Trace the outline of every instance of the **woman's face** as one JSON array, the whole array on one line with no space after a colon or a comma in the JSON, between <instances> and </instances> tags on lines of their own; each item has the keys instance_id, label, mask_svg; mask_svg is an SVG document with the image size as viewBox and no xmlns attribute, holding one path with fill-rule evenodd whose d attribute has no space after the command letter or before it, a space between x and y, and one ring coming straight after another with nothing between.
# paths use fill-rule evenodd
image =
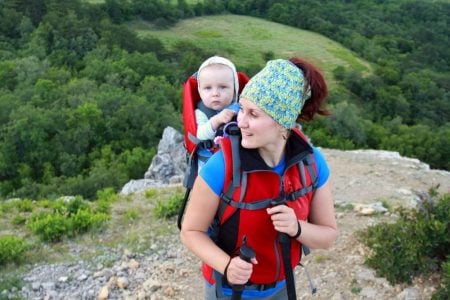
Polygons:
<instances>
[{"instance_id":1,"label":"woman's face","mask_svg":"<svg viewBox=\"0 0 450 300\"><path fill-rule=\"evenodd\" d=\"M284 145L282 136L283 128L267 114L252 102L244 98L239 99L240 109L237 118L238 125L241 130L242 139L241 144L244 148L251 148L249 149L262 148L273 149L273 147L279 147L280 145Z\"/></svg>"}]
</instances>

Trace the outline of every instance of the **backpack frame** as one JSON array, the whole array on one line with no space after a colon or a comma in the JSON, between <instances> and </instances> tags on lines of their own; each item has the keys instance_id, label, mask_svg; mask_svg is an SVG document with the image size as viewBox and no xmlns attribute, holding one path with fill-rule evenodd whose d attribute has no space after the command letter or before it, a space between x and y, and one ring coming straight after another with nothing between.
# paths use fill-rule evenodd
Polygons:
<instances>
[{"instance_id":1,"label":"backpack frame","mask_svg":"<svg viewBox=\"0 0 450 300\"><path fill-rule=\"evenodd\" d=\"M181 229L182 220L189 196L198 172L198 156L197 151L202 148L209 149L215 149L214 141L210 140L200 140L196 138L197 128L197 123L195 115L195 110L201 100L198 90L198 82L195 74L193 74L184 82L183 87L182 117L184 128L184 146L187 152L187 166L184 178L183 185L186 189L183 201L178 214L177 227ZM244 72L237 72L239 84L239 94L241 93L244 87L249 80L249 78ZM229 133L233 135L238 133L239 130L234 126L230 126Z\"/></svg>"}]
</instances>

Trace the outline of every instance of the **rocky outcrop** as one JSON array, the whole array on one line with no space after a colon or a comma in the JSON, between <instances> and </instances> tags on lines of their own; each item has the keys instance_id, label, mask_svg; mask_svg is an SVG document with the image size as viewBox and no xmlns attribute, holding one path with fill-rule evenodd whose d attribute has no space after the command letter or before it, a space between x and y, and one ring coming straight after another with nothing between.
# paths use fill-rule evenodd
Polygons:
<instances>
[{"instance_id":1,"label":"rocky outcrop","mask_svg":"<svg viewBox=\"0 0 450 300\"><path fill-rule=\"evenodd\" d=\"M129 181L121 190L121 194L128 194L141 191L153 187L159 187L170 184L178 184L182 182L186 168L186 151L183 142L183 135L173 128L168 126L163 132L162 138L159 143L157 153L154 157L148 169L144 175L143 179Z\"/></svg>"}]
</instances>

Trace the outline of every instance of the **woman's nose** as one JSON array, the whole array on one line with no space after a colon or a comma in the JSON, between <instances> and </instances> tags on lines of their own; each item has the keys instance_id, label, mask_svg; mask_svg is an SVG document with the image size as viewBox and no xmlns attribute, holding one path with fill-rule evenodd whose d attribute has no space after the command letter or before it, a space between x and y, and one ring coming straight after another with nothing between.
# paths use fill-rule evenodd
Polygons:
<instances>
[{"instance_id":1,"label":"woman's nose","mask_svg":"<svg viewBox=\"0 0 450 300\"><path fill-rule=\"evenodd\" d=\"M243 114L240 110L237 115L237 119L238 127L241 128L245 127L247 123L244 113Z\"/></svg>"}]
</instances>

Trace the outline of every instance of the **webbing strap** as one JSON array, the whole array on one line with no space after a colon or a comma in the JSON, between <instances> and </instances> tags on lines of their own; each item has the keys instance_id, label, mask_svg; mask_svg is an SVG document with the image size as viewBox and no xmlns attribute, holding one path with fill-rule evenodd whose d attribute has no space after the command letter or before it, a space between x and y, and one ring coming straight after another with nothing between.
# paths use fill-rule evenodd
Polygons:
<instances>
[{"instance_id":1,"label":"webbing strap","mask_svg":"<svg viewBox=\"0 0 450 300\"><path fill-rule=\"evenodd\" d=\"M185 173L183 182L183 186L187 188L187 189L191 189L193 186L196 177L197 171L198 166L195 159L195 151L189 155L187 159L187 167Z\"/></svg>"},{"instance_id":2,"label":"webbing strap","mask_svg":"<svg viewBox=\"0 0 450 300\"><path fill-rule=\"evenodd\" d=\"M229 135L230 138L232 150L232 161L233 165L232 167L233 173L232 184L234 188L238 187L240 185L241 177L240 159L239 152L239 148L240 144L239 137L238 135Z\"/></svg>"},{"instance_id":3,"label":"webbing strap","mask_svg":"<svg viewBox=\"0 0 450 300\"><path fill-rule=\"evenodd\" d=\"M299 162L299 166L300 178L302 185L302 186L306 186L306 177L304 169L304 164L303 160Z\"/></svg>"},{"instance_id":4,"label":"webbing strap","mask_svg":"<svg viewBox=\"0 0 450 300\"><path fill-rule=\"evenodd\" d=\"M231 196L232 196L234 189L230 188L227 192L220 195L224 204L232 206L239 209L254 210L262 209L270 206L282 204L288 201L294 201L298 198L308 193L313 190L313 186L307 186L309 187L302 188L295 191L287 194L282 197L274 198L268 198L253 202L249 203L241 202L242 198L238 201L233 200Z\"/></svg>"},{"instance_id":5,"label":"webbing strap","mask_svg":"<svg viewBox=\"0 0 450 300\"><path fill-rule=\"evenodd\" d=\"M283 263L287 290L288 300L296 300L296 294L294 274L293 269L291 263L291 239L289 235L285 233L278 233L278 240L281 246Z\"/></svg>"},{"instance_id":6,"label":"webbing strap","mask_svg":"<svg viewBox=\"0 0 450 300\"><path fill-rule=\"evenodd\" d=\"M313 166L313 160L311 156L308 156L306 159L306 165L308 169L308 171L310 175L313 190L317 188L318 180L318 176L316 171L314 167Z\"/></svg>"},{"instance_id":7,"label":"webbing strap","mask_svg":"<svg viewBox=\"0 0 450 300\"><path fill-rule=\"evenodd\" d=\"M260 201L249 203L239 202L235 201L231 198L224 194L222 194L221 197L224 204L232 206L239 209L254 210L262 209L270 206L273 205L273 199L267 199Z\"/></svg>"},{"instance_id":8,"label":"webbing strap","mask_svg":"<svg viewBox=\"0 0 450 300\"><path fill-rule=\"evenodd\" d=\"M189 131L188 136L188 138L192 143L196 145L196 147L193 152L197 151L199 149L209 149L213 148L214 144L215 143L211 140L202 140L198 138L191 133Z\"/></svg>"}]
</instances>

